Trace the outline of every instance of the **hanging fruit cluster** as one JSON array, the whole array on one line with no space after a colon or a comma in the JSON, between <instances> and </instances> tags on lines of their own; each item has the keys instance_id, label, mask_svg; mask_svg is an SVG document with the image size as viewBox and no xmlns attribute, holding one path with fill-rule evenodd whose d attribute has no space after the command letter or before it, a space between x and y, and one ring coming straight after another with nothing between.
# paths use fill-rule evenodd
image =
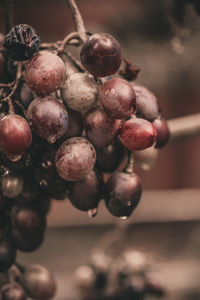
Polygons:
<instances>
[{"instance_id":1,"label":"hanging fruit cluster","mask_svg":"<svg viewBox=\"0 0 200 300\"><path fill-rule=\"evenodd\" d=\"M0 72L1 77L0 102L0 143L1 153L0 226L1 230L0 253L0 272L6 273L15 262L16 250L28 252L33 251L39 247L43 241L46 225L46 216L52 198L61 200L67 197L77 209L88 212L92 217L96 214L99 201L103 198L111 215L124 219L130 216L140 200L142 192L141 179L133 172L133 160L146 169L150 166L159 148L165 145L169 137L169 132L166 121L161 114L158 102L155 96L144 87L128 81L131 77L129 68L127 73L127 66L122 74L124 78L110 76L117 73L120 67L122 56L120 44L114 37L106 33L93 34L83 43L80 53L81 64L66 51L67 42L72 41L77 36L72 34L71 39L65 39L62 45L60 43L46 47L41 45L39 36L30 25L21 24L12 28L6 36L1 35ZM16 295L12 300L26 299L25 293L33 299L47 299L53 296L55 289L50 289L52 294L45 298L41 295L34 295L28 287L31 276L25 275L32 270L23 272L23 285L12 284L2 288L2 299L7 300L11 299L11 294ZM104 183L104 173L111 173L109 179Z\"/></svg>"}]
</instances>

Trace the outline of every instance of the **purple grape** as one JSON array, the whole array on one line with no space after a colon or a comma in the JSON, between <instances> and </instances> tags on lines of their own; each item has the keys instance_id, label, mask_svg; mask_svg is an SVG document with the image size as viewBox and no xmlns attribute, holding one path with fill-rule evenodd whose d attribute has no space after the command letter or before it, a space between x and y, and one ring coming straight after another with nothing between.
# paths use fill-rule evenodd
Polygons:
<instances>
[{"instance_id":1,"label":"purple grape","mask_svg":"<svg viewBox=\"0 0 200 300\"><path fill-rule=\"evenodd\" d=\"M133 84L133 87L136 94L136 104L137 116L145 119L149 121L152 121L158 116L159 112L159 108L158 101L154 94L144 87L139 85Z\"/></svg>"},{"instance_id":2,"label":"purple grape","mask_svg":"<svg viewBox=\"0 0 200 300\"><path fill-rule=\"evenodd\" d=\"M56 140L64 135L67 129L68 125L68 115L63 105L59 100L55 98L50 96L46 96L45 98L37 98L33 100L29 107L27 112L27 116L31 122L34 132L38 134L41 138L46 139L50 143L54 143Z\"/></svg>"},{"instance_id":3,"label":"purple grape","mask_svg":"<svg viewBox=\"0 0 200 300\"><path fill-rule=\"evenodd\" d=\"M100 147L105 147L109 145L113 142L117 135L120 127L121 121L122 120L114 120L109 117L102 108L96 108L87 113L85 119L86 133L88 138L95 146Z\"/></svg>"},{"instance_id":4,"label":"purple grape","mask_svg":"<svg viewBox=\"0 0 200 300\"><path fill-rule=\"evenodd\" d=\"M162 117L160 115L160 117L154 120L152 124L154 127L157 133L156 142L155 146L156 148L160 148L164 147L167 143L170 137L170 133L166 120Z\"/></svg>"},{"instance_id":5,"label":"purple grape","mask_svg":"<svg viewBox=\"0 0 200 300\"><path fill-rule=\"evenodd\" d=\"M90 73L97 77L103 77L111 75L117 72L120 66L121 62L121 48L119 43L114 37L109 34L105 33L96 33L88 38L88 39L84 44L81 50L80 56L83 65L88 71Z\"/></svg>"},{"instance_id":6,"label":"purple grape","mask_svg":"<svg viewBox=\"0 0 200 300\"><path fill-rule=\"evenodd\" d=\"M144 119L134 117L124 122L120 130L119 136L121 141L123 145L129 149L131 151L138 150L142 150L147 148L153 145L156 139L156 131L152 124L148 121Z\"/></svg>"},{"instance_id":7,"label":"purple grape","mask_svg":"<svg viewBox=\"0 0 200 300\"><path fill-rule=\"evenodd\" d=\"M84 211L88 211L92 209L97 208L98 205L102 195L101 190L102 192L103 181L102 177L100 173L94 170L91 170L82 180L78 181L73 184L71 189L69 198L72 205L76 207L78 209Z\"/></svg>"},{"instance_id":8,"label":"purple grape","mask_svg":"<svg viewBox=\"0 0 200 300\"><path fill-rule=\"evenodd\" d=\"M119 78L112 78L108 80L101 86L99 94L99 99L103 106L105 110L111 117L116 119L120 118L124 118L129 116L135 111L136 105L136 96L133 88L131 84L127 81L123 79Z\"/></svg>"},{"instance_id":9,"label":"purple grape","mask_svg":"<svg viewBox=\"0 0 200 300\"><path fill-rule=\"evenodd\" d=\"M105 190L104 197L106 205L110 213L115 216L125 219L129 217L138 204L141 197L142 191L142 187L141 182L139 178L136 174L132 173L133 174L129 174L122 172L116 172L108 180L105 185Z\"/></svg>"},{"instance_id":10,"label":"purple grape","mask_svg":"<svg viewBox=\"0 0 200 300\"><path fill-rule=\"evenodd\" d=\"M87 174L89 172L93 169L96 159L96 154L95 150L93 146L86 138L78 137L73 138L69 139L62 144L58 150L55 157L55 163L57 171L60 177L68 181L75 181L83 179Z\"/></svg>"}]
</instances>

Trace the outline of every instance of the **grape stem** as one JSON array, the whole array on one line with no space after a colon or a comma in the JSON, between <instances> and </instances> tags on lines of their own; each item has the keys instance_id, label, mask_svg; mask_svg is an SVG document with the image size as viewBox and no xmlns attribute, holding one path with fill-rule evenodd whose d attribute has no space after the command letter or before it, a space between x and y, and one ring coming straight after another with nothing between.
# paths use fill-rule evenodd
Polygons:
<instances>
[{"instance_id":1,"label":"grape stem","mask_svg":"<svg viewBox=\"0 0 200 300\"><path fill-rule=\"evenodd\" d=\"M132 174L134 171L134 159L133 152L129 152L128 156L128 160L127 167L125 169L125 173Z\"/></svg>"},{"instance_id":2,"label":"grape stem","mask_svg":"<svg viewBox=\"0 0 200 300\"><path fill-rule=\"evenodd\" d=\"M76 4L75 0L66 0L70 10L72 14L74 24L75 28L75 29L79 34L82 41L83 42L85 42L87 38L87 36L86 32L87 32L85 28L83 19L77 5Z\"/></svg>"}]
</instances>

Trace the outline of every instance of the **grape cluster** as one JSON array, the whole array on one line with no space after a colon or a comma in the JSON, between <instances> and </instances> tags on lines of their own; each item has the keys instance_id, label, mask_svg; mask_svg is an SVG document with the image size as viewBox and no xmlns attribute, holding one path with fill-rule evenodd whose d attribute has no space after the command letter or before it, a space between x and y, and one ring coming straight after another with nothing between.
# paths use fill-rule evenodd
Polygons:
<instances>
[{"instance_id":1,"label":"grape cluster","mask_svg":"<svg viewBox=\"0 0 200 300\"><path fill-rule=\"evenodd\" d=\"M9 271L15 263L16 250L27 252L35 251L41 244L44 238L46 226L46 218L52 198L60 200L68 197L73 206L80 210L89 212L89 216L95 216L99 202L103 198L110 214L125 219L130 216L140 201L142 190L141 180L133 171L133 159L143 167L149 168L159 148L165 145L169 137L167 124L160 111L157 99L149 90L125 79L120 77L109 77L119 70L122 58L120 45L116 39L108 34L100 33L90 36L83 45L80 54L83 69L82 73L74 65L74 71L68 71L68 65L60 53L47 50L40 50L40 38L30 25L22 24L16 26L4 37L0 35L0 43L4 48L4 52L0 54L0 72L2 87L0 97L0 200L0 271L9 277ZM55 291L53 279L48 279L44 290L37 292L33 289L34 284L40 285L39 279L45 271L40 267L30 267L21 271L20 279L15 283L3 282L0 297L4 300L19 300L28 297L45 300L51 298ZM106 182L104 174L109 172L110 176ZM19 66L23 72L19 77ZM16 78L14 87L12 84L13 78Z\"/></svg>"},{"instance_id":2,"label":"grape cluster","mask_svg":"<svg viewBox=\"0 0 200 300\"><path fill-rule=\"evenodd\" d=\"M104 300L120 300L125 299L130 300L141 300L146 298L146 296L153 296L160 299L165 293L165 288L163 285L161 275L155 272L152 263L147 255L143 252L130 249L127 249L116 257L109 256L102 252L99 252L92 255L92 258L89 264L80 266L75 270L73 279L75 287L79 292L79 299Z\"/></svg>"}]
</instances>

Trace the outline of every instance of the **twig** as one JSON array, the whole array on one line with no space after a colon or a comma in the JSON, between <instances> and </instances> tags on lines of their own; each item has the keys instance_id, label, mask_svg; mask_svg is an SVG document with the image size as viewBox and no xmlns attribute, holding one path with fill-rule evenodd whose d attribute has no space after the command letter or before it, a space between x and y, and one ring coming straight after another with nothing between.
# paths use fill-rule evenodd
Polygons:
<instances>
[{"instance_id":1,"label":"twig","mask_svg":"<svg viewBox=\"0 0 200 300\"><path fill-rule=\"evenodd\" d=\"M174 119L168 121L168 124L171 136L170 137L170 141L172 142L191 137L195 136L200 134L200 112L199 114L195 114L188 116L178 118Z\"/></svg>"},{"instance_id":2,"label":"twig","mask_svg":"<svg viewBox=\"0 0 200 300\"><path fill-rule=\"evenodd\" d=\"M76 6L75 0L66 0L70 10L71 11L74 23L75 30L78 32L83 43L84 42L85 42L87 38L87 36L86 32L87 32L85 28L83 19L77 5Z\"/></svg>"},{"instance_id":3,"label":"twig","mask_svg":"<svg viewBox=\"0 0 200 300\"><path fill-rule=\"evenodd\" d=\"M79 40L80 43L80 37L80 36L78 32L73 32L71 33L67 36L66 37L61 43L61 44L57 50L58 54L62 53L64 50L66 45L69 44L70 41L74 39L75 39Z\"/></svg>"}]
</instances>

